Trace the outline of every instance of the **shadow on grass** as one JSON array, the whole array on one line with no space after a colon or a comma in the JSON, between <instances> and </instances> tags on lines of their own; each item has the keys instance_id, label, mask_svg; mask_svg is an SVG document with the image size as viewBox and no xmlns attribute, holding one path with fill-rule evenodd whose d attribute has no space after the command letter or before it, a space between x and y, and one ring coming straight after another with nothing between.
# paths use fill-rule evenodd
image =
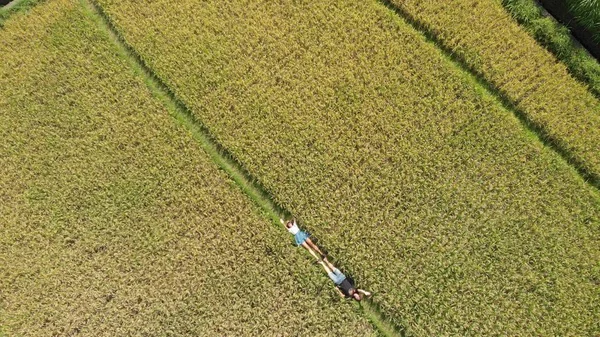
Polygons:
<instances>
[{"instance_id":1,"label":"shadow on grass","mask_svg":"<svg viewBox=\"0 0 600 337\"><path fill-rule=\"evenodd\" d=\"M513 101L491 83L479 72L468 64L464 58L457 54L440 40L437 35L404 9L388 0L377 0L384 6L395 13L403 20L409 24L417 31L421 33L429 42L433 44L442 52L444 56L450 60L459 68L473 77L477 83L500 102L505 109L513 113L527 130L533 134L542 144L555 152L572 167L583 180L597 190L600 190L600 175L588 168L584 161L570 151L564 143L552 135L544 126L534 122L524 111L516 106L521 100L529 95L529 92L524 93L519 100Z\"/></svg>"}]
</instances>

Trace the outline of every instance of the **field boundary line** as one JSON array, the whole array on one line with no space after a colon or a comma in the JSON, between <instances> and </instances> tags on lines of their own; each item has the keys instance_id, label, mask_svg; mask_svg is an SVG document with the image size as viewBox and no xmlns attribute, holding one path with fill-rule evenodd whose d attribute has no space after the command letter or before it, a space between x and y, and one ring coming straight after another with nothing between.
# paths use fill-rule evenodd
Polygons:
<instances>
[{"instance_id":1,"label":"field boundary line","mask_svg":"<svg viewBox=\"0 0 600 337\"><path fill-rule=\"evenodd\" d=\"M522 94L520 98L515 102L506 95L479 72L467 63L466 60L444 44L433 31L409 13L389 0L375 0L384 6L395 13L401 19L426 38L426 40L439 49L446 58L462 71L473 77L477 84L493 97L501 104L503 108L510 112L519 120L526 130L533 134L538 141L551 150L559 155L577 174L586 183L594 188L596 192L600 191L600 174L597 174L587 169L585 163L569 150L562 142L551 135L544 126L536 123L521 109L515 105L529 94L529 91Z\"/></svg>"},{"instance_id":2,"label":"field boundary line","mask_svg":"<svg viewBox=\"0 0 600 337\"><path fill-rule=\"evenodd\" d=\"M11 8L26 0L14 0L10 2L3 7L2 8L3 11L7 11L11 9Z\"/></svg>"},{"instance_id":3,"label":"field boundary line","mask_svg":"<svg viewBox=\"0 0 600 337\"><path fill-rule=\"evenodd\" d=\"M198 143L208 154L212 161L230 177L243 192L271 218L273 225L280 229L282 228L279 222L281 217L290 217L291 213L278 204L274 200L261 183L247 171L239 161L223 146L218 142L204 123L194 116L191 110L156 73L152 70L141 56L126 40L110 17L95 0L79 0L90 16L106 33L119 50L123 57L129 61L135 73L143 78L152 95L164 104L174 118L189 130ZM365 300L355 304L380 335L388 337L408 336L407 328L397 326L384 316L377 304L369 300Z\"/></svg>"},{"instance_id":4,"label":"field boundary line","mask_svg":"<svg viewBox=\"0 0 600 337\"><path fill-rule=\"evenodd\" d=\"M48 0L14 0L9 3L3 7L0 7L0 30L2 29L6 21L16 14L22 12L24 12L34 7L47 1Z\"/></svg>"},{"instance_id":5,"label":"field boundary line","mask_svg":"<svg viewBox=\"0 0 600 337\"><path fill-rule=\"evenodd\" d=\"M518 16L519 10L510 6L510 0L502 0L502 7L508 12L513 20L520 26L539 44L561 62L565 65L568 71L575 79L584 84L590 93L600 100L600 85L594 85L594 79L585 73L592 70L569 58L577 58L577 52L584 56L587 62L595 62L598 66L596 69L600 70L600 61L595 58L580 42L572 33L567 26L563 24L543 7L537 0L527 0L525 1L539 10L539 15L534 19L530 21L521 20ZM543 31L537 35L533 31L534 21L540 21L545 20L552 22L556 27L560 27L569 30L565 33ZM544 41L544 39L560 38L567 35L570 44L565 55L558 51L559 46L555 45L551 42Z\"/></svg>"}]
</instances>

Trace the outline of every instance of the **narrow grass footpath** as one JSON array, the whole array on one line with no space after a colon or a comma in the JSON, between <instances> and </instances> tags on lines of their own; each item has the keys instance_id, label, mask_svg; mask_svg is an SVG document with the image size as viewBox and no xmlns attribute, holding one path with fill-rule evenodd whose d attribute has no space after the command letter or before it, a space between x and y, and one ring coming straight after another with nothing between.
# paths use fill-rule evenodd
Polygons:
<instances>
[{"instance_id":1,"label":"narrow grass footpath","mask_svg":"<svg viewBox=\"0 0 600 337\"><path fill-rule=\"evenodd\" d=\"M164 104L177 121L188 128L201 147L208 153L212 161L230 176L248 197L256 203L264 212L270 216L274 225L279 227L279 218L284 217L290 217L291 213L278 205L259 182L250 175L246 169L230 154L228 150L218 143L204 124L195 117L183 101L176 96L163 80L158 77L140 56L126 41L115 26L109 17L99 5L92 0L80 0L80 2L87 10L88 15L106 32L125 58L129 60L136 73L143 77L144 81L153 95ZM404 327L395 326L383 316L376 303L365 299L360 304L353 302L378 331L383 336L405 336L409 335Z\"/></svg>"},{"instance_id":2,"label":"narrow grass footpath","mask_svg":"<svg viewBox=\"0 0 600 337\"><path fill-rule=\"evenodd\" d=\"M395 13L402 19L423 35L428 41L434 45L450 60L460 69L474 78L478 84L498 100L505 109L513 113L530 132L535 135L537 139L547 147L551 149L567 162L587 183L600 191L600 176L594 172L586 168L586 166L577 156L567 149L566 145L556 138L547 130L542 126L537 124L529 117L527 113L516 106L519 102L514 102L504 94L502 94L498 88L475 69L469 65L467 61L444 44L436 34L428 28L412 15L389 0L376 0ZM526 97L537 88L533 88L528 92L523 94L521 100Z\"/></svg>"}]
</instances>

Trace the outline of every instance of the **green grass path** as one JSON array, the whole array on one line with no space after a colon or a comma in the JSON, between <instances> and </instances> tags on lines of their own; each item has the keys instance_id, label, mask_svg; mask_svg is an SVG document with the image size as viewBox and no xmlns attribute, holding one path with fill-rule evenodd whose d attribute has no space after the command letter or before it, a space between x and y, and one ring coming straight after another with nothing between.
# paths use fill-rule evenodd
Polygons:
<instances>
[{"instance_id":1,"label":"green grass path","mask_svg":"<svg viewBox=\"0 0 600 337\"><path fill-rule=\"evenodd\" d=\"M315 266L307 255L292 245L290 235L271 221L210 158L191 133L153 94L122 50L115 45L97 18L76 0L52 0L35 7L25 15L13 16L0 31L0 86L3 90L0 100L0 318L0 334L7 336L123 336L138 335L161 336L283 336L294 335L353 336L377 336L377 332L356 307L344 304L334 292L329 279Z\"/></svg>"},{"instance_id":2,"label":"green grass path","mask_svg":"<svg viewBox=\"0 0 600 337\"><path fill-rule=\"evenodd\" d=\"M297 216L360 285L375 291L379 308L390 321L416 335L532 335L592 335L597 332L600 313L598 285L600 202L597 192L563 158L540 142L538 137L480 83L398 15L377 1L317 1L240 3L181 1L174 9L168 1L157 0L142 8L133 1L99 0L129 45L225 148L264 187L277 203Z\"/></svg>"},{"instance_id":3,"label":"green grass path","mask_svg":"<svg viewBox=\"0 0 600 337\"><path fill-rule=\"evenodd\" d=\"M452 0L448 1L392 0L379 0L432 41L461 68L476 75L480 83L492 93L532 131L549 147L555 151L577 170L582 177L595 188L600 189L600 110L600 101L590 92L586 86L572 77L565 66L524 31L508 14L498 0Z\"/></svg>"},{"instance_id":4,"label":"green grass path","mask_svg":"<svg viewBox=\"0 0 600 337\"><path fill-rule=\"evenodd\" d=\"M100 6L92 0L81 0L82 4L91 10L97 17L96 21L110 34L113 41L128 57L133 67L143 76L146 83L155 96L160 99L177 118L183 124L191 131L197 141L219 167L226 172L249 197L270 216L272 222L278 229L283 230L278 222L281 217L291 217L291 213L275 203L273 199L258 182L239 163L234 160L227 150L217 143L208 130L194 115L185 104L154 73L144 62L136 52L120 35ZM404 329L391 324L370 301L362 301L359 306L365 315L379 331L382 336L395 336L404 335Z\"/></svg>"}]
</instances>

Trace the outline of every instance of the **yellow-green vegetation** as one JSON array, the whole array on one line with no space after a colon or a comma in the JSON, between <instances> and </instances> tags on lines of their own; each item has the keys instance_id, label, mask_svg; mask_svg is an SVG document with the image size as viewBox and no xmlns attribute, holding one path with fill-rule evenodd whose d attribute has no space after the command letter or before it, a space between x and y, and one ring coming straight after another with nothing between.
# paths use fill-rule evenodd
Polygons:
<instances>
[{"instance_id":1,"label":"yellow-green vegetation","mask_svg":"<svg viewBox=\"0 0 600 337\"><path fill-rule=\"evenodd\" d=\"M141 78L79 3L67 0L54 0L35 8L26 16L12 17L0 33L0 88L0 259L0 334L8 336L125 336L136 335L163 336L307 336L374 335L371 325L352 306L344 305L331 290L330 282L301 251L290 244L289 233L272 225L230 179L211 162L195 140L152 95Z\"/></svg>"},{"instance_id":2,"label":"yellow-green vegetation","mask_svg":"<svg viewBox=\"0 0 600 337\"><path fill-rule=\"evenodd\" d=\"M263 2L189 1L172 2L159 0L141 6L135 1L100 0L104 8L130 44L233 155L269 190L277 202L299 217L359 285L376 292L374 299L386 316L416 335L516 335L520 336L561 335L591 336L600 332L600 232L600 201L597 191L583 181L559 155L546 147L489 93L442 54L439 49L381 3L370 1L267 1ZM548 99L575 93L567 88ZM545 75L554 65L539 70ZM582 87L582 102L588 94Z\"/></svg>"},{"instance_id":3,"label":"yellow-green vegetation","mask_svg":"<svg viewBox=\"0 0 600 337\"><path fill-rule=\"evenodd\" d=\"M543 7L535 0L502 0L503 5L516 21L520 23L536 40L550 51L567 66L571 74L578 79L588 84L590 90L596 97L600 97L600 63L582 46L572 38L569 29L555 20L553 17L543 14Z\"/></svg>"},{"instance_id":4,"label":"yellow-green vegetation","mask_svg":"<svg viewBox=\"0 0 600 337\"><path fill-rule=\"evenodd\" d=\"M0 7L0 28L4 26L4 22L11 16L16 13L23 11L26 11L38 4L48 0L18 0L10 3L4 7Z\"/></svg>"},{"instance_id":5,"label":"yellow-green vegetation","mask_svg":"<svg viewBox=\"0 0 600 337\"><path fill-rule=\"evenodd\" d=\"M395 5L401 14L413 21L429 33L435 40L488 82L509 102L514 105L527 121L552 143L591 181L600 189L600 114L600 102L584 85L571 77L565 65L557 61L555 57L539 45L510 16L498 0L459 0L445 1L427 0L386 0Z\"/></svg>"}]
</instances>

